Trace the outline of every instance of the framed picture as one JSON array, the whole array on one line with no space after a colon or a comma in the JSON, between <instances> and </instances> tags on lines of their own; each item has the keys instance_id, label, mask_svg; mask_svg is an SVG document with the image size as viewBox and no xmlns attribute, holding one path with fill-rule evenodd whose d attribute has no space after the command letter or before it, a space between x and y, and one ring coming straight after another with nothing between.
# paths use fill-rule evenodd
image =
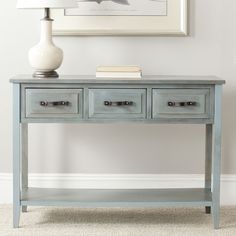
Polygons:
<instances>
[{"instance_id":1,"label":"framed picture","mask_svg":"<svg viewBox=\"0 0 236 236\"><path fill-rule=\"evenodd\" d=\"M78 8L62 10L52 10L52 18L55 20L53 26L53 34L56 35L187 35L187 27L188 0L78 0Z\"/></svg>"}]
</instances>

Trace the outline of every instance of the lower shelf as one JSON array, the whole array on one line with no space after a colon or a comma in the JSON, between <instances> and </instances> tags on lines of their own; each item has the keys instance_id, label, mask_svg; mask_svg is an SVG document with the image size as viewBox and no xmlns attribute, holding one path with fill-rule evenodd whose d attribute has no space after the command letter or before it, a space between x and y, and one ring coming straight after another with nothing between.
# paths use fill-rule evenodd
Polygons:
<instances>
[{"instance_id":1,"label":"lower shelf","mask_svg":"<svg viewBox=\"0 0 236 236\"><path fill-rule=\"evenodd\" d=\"M167 206L212 206L212 194L210 190L202 188L184 189L65 189L43 188L27 188L22 191L21 205L36 205L40 206L44 205L59 206L70 206L93 207L144 207Z\"/></svg>"}]
</instances>

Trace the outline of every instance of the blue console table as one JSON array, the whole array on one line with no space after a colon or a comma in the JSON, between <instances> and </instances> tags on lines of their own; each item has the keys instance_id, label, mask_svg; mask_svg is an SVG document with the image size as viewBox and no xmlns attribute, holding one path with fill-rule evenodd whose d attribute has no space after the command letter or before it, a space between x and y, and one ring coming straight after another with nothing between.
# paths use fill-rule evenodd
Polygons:
<instances>
[{"instance_id":1,"label":"blue console table","mask_svg":"<svg viewBox=\"0 0 236 236\"><path fill-rule=\"evenodd\" d=\"M215 77L169 76L153 76L145 77L141 80L107 80L96 79L91 76L65 76L58 79L34 79L28 75L12 78L13 88L13 227L19 227L20 211L27 211L27 206L32 205L38 206L49 205L92 207L138 207L183 206L204 206L207 213L212 213L214 228L219 228L221 151L221 111L222 85L226 82ZM206 128L205 167L205 188L168 189L74 189L34 188L28 187L28 123L73 123L97 123L124 122L192 124L204 124Z\"/></svg>"}]
</instances>

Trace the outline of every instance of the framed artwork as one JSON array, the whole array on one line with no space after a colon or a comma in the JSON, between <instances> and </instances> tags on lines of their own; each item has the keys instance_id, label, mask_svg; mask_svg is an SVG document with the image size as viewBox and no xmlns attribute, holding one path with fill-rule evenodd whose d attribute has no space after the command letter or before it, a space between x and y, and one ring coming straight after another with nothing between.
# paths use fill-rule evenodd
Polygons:
<instances>
[{"instance_id":1,"label":"framed artwork","mask_svg":"<svg viewBox=\"0 0 236 236\"><path fill-rule=\"evenodd\" d=\"M53 26L53 34L56 35L187 35L188 0L77 0L79 8L62 10L52 10L52 18L55 20Z\"/></svg>"}]
</instances>

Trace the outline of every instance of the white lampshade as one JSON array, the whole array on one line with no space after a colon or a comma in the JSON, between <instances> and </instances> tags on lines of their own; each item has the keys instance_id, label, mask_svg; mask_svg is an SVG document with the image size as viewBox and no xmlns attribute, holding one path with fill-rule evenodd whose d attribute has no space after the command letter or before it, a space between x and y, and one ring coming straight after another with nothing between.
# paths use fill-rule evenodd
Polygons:
<instances>
[{"instance_id":1,"label":"white lampshade","mask_svg":"<svg viewBox=\"0 0 236 236\"><path fill-rule=\"evenodd\" d=\"M27 8L31 9L38 8L63 8L61 9L70 8L74 8L78 7L77 4L76 0L18 0L17 3L17 8Z\"/></svg>"}]
</instances>

